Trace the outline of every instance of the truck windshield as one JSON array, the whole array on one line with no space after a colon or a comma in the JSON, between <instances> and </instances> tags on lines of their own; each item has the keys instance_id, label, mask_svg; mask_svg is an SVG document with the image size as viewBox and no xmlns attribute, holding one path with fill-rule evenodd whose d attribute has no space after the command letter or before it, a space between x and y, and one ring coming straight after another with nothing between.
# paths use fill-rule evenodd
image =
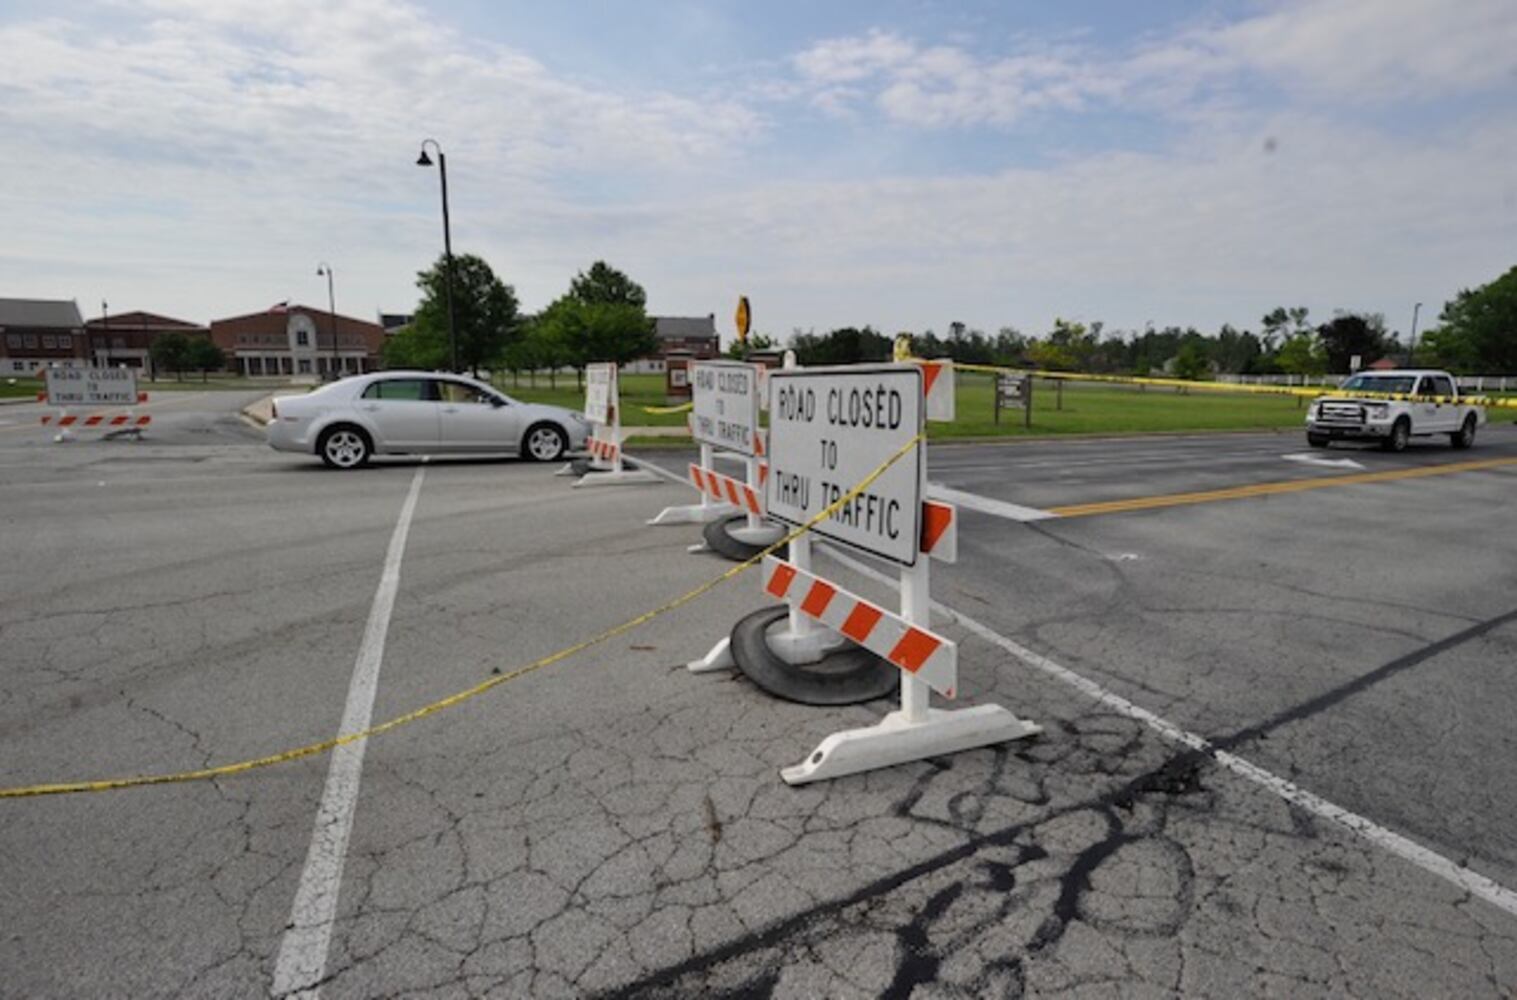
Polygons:
<instances>
[{"instance_id":1,"label":"truck windshield","mask_svg":"<svg viewBox=\"0 0 1517 1000\"><path fill-rule=\"evenodd\" d=\"M1346 390L1381 393L1406 394L1411 392L1415 376L1386 375L1361 375L1352 376L1339 387Z\"/></svg>"}]
</instances>

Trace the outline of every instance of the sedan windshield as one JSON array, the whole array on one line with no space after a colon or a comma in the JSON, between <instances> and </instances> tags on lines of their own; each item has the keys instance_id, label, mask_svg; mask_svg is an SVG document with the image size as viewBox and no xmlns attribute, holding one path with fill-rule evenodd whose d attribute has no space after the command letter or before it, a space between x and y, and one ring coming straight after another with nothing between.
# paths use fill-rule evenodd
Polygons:
<instances>
[{"instance_id":1,"label":"sedan windshield","mask_svg":"<svg viewBox=\"0 0 1517 1000\"><path fill-rule=\"evenodd\" d=\"M1415 380L1415 376L1387 375L1355 375L1342 384L1341 389L1368 392L1398 394L1406 394L1411 392Z\"/></svg>"}]
</instances>

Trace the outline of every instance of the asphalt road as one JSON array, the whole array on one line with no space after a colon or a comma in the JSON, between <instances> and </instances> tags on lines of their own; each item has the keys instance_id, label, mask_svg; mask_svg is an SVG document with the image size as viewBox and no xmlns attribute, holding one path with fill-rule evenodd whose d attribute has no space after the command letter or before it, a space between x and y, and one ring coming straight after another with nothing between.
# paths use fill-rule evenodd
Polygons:
<instances>
[{"instance_id":1,"label":"asphalt road","mask_svg":"<svg viewBox=\"0 0 1517 1000\"><path fill-rule=\"evenodd\" d=\"M1517 432L1502 427L1466 454L1427 444L1397 456L1340 447L1311 457L1359 462L1363 469L1309 464L1299 436L1270 434L933 447L931 480L966 495L958 564L934 570L943 632L961 641L961 704L994 700L1046 727L1040 739L796 789L777 778L828 733L877 719L889 704L826 711L773 701L739 678L683 670L746 611L765 604L750 574L644 627L367 743L347 841L336 857L310 858L333 757L314 757L212 782L0 802L0 994L20 996L266 996L275 988L298 894L315 872L341 888L322 950L324 996L797 995L1505 996L1517 989L1517 794L1511 783L1517 630L1517 462L1408 478L1363 478L1470 460L1517 459ZM246 396L164 393L145 441L51 443L32 406L0 407L0 785L184 770L270 753L337 734L391 565L393 590L371 716L382 721L567 646L702 583L730 564L684 551L697 529L645 527L659 507L692 499L676 484L575 491L545 467L515 462L388 461L349 475L269 451L236 413ZM1178 504L1033 520L1041 511L1191 493ZM824 559L844 582L884 600L879 581ZM1263 485L1305 479L1341 483L1281 493ZM414 515L396 559L397 523L414 492ZM648 453L669 469L683 468L679 453Z\"/></svg>"}]
</instances>

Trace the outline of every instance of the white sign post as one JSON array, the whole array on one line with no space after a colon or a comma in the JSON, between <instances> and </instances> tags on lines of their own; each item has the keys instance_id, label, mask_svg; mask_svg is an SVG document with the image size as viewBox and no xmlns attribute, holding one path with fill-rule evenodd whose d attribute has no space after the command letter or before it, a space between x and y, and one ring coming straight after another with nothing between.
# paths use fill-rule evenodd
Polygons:
<instances>
[{"instance_id":1,"label":"white sign post","mask_svg":"<svg viewBox=\"0 0 1517 1000\"><path fill-rule=\"evenodd\" d=\"M714 449L721 448L747 456L749 469L748 484L758 489L756 456L760 447L759 407L762 366L742 362L700 361L691 363L692 409L689 428L700 449L699 469L704 473L713 472ZM700 504L667 507L648 524L709 523L740 512L737 506L712 500L709 491L696 484L701 491Z\"/></svg>"},{"instance_id":2,"label":"white sign post","mask_svg":"<svg viewBox=\"0 0 1517 1000\"><path fill-rule=\"evenodd\" d=\"M623 463L621 423L621 410L619 402L618 366L613 362L587 364L585 415L592 425L592 432L586 443L591 456L591 470L574 483L574 487L655 482L655 476L643 470L626 470Z\"/></svg>"}]
</instances>

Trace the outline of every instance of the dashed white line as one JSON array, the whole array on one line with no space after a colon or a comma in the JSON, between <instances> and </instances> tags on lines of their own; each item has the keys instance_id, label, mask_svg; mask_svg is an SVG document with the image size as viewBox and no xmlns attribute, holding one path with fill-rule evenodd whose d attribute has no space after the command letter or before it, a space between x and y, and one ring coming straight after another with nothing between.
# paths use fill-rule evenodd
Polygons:
<instances>
[{"instance_id":1,"label":"dashed white line","mask_svg":"<svg viewBox=\"0 0 1517 1000\"><path fill-rule=\"evenodd\" d=\"M1379 847L1510 914L1517 916L1517 893L1512 890L1362 816L1326 800L1230 752L1219 749L1202 737L1190 732L1090 680L1000 634L970 617L934 600L931 607L975 635L1005 651L1032 668L1075 689L1116 712L1143 723L1165 739L1206 754L1229 771L1268 790L1287 801L1348 830ZM826 544L820 548L840 563L869 578L894 588L899 582Z\"/></svg>"},{"instance_id":2,"label":"dashed white line","mask_svg":"<svg viewBox=\"0 0 1517 1000\"><path fill-rule=\"evenodd\" d=\"M325 969L349 838L358 797L366 740L359 740L334 749L309 850L277 961L272 991L275 997L317 998ZM398 589L401 562L426 469L417 468L393 533L352 676L340 729L342 735L362 731L370 726L388 628Z\"/></svg>"}]
</instances>

